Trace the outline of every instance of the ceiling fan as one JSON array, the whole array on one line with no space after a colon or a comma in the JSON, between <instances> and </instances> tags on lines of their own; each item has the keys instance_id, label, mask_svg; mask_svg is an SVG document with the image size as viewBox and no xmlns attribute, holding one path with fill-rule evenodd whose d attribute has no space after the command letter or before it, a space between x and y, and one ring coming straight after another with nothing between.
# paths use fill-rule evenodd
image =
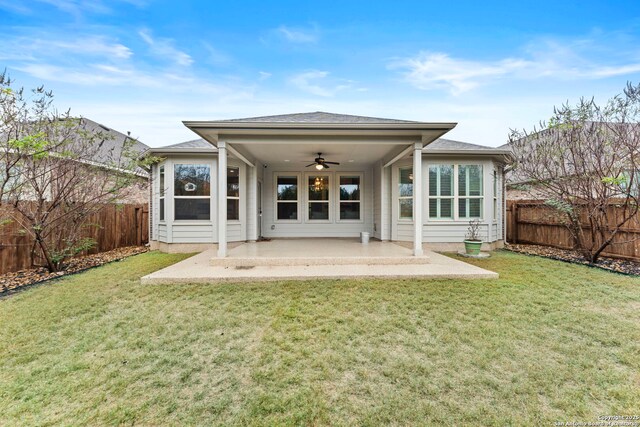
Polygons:
<instances>
[{"instance_id":1,"label":"ceiling fan","mask_svg":"<svg viewBox=\"0 0 640 427\"><path fill-rule=\"evenodd\" d=\"M337 165L341 164L337 162L331 162L327 161L322 157L322 153L318 153L318 157L314 158L314 163L304 166L306 167L315 166L316 170L321 170L329 168L329 164Z\"/></svg>"}]
</instances>

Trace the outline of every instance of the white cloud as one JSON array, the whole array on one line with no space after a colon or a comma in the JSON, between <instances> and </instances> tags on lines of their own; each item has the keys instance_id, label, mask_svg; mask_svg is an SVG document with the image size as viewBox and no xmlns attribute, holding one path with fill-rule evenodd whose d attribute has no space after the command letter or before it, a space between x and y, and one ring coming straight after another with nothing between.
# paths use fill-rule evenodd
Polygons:
<instances>
[{"instance_id":1,"label":"white cloud","mask_svg":"<svg viewBox=\"0 0 640 427\"><path fill-rule=\"evenodd\" d=\"M203 45L207 53L206 57L211 64L218 65L225 65L230 64L231 60L230 56L218 49L213 46L207 42L202 42Z\"/></svg>"},{"instance_id":2,"label":"white cloud","mask_svg":"<svg viewBox=\"0 0 640 427\"><path fill-rule=\"evenodd\" d=\"M389 69L399 69L407 82L422 90L445 89L456 95L466 92L483 85L500 80L509 79L527 80L549 78L561 81L581 79L585 80L627 75L640 72L640 62L636 61L636 52L625 55L623 50L615 51L618 56L614 61L608 58L593 59L593 55L587 55L597 48L597 42L583 39L573 42L562 42L546 39L529 44L521 55L495 60L478 60L455 58L443 52L421 52L414 57L392 60L389 65ZM607 62L617 62L609 66Z\"/></svg>"},{"instance_id":3,"label":"white cloud","mask_svg":"<svg viewBox=\"0 0 640 427\"><path fill-rule=\"evenodd\" d=\"M276 31L280 36L284 38L288 41L294 43L313 43L317 41L319 37L318 30L316 27L310 30L309 29L291 28L283 25L279 27Z\"/></svg>"},{"instance_id":4,"label":"white cloud","mask_svg":"<svg viewBox=\"0 0 640 427\"><path fill-rule=\"evenodd\" d=\"M133 54L132 50L123 44L113 41L104 36L83 36L70 39L61 39L49 34L37 34L35 38L23 36L5 39L3 48L0 52L0 59L25 60L32 60L46 58L51 58L59 60L64 60L75 54L84 55L92 57L103 57L107 60L124 60L130 58Z\"/></svg>"},{"instance_id":5,"label":"white cloud","mask_svg":"<svg viewBox=\"0 0 640 427\"><path fill-rule=\"evenodd\" d=\"M458 94L473 89L486 79L506 75L526 66L526 62L521 60L507 59L495 62L483 62L455 59L444 53L421 53L417 56L393 63L391 68L400 68L408 70L404 73L405 79L416 87L426 90L441 88L449 88L453 94Z\"/></svg>"},{"instance_id":6,"label":"white cloud","mask_svg":"<svg viewBox=\"0 0 640 427\"><path fill-rule=\"evenodd\" d=\"M170 61L174 62L178 65L186 67L190 66L194 61L190 55L178 49L174 46L174 42L170 39L162 38L157 39L153 38L150 31L146 29L142 29L138 33L141 38L145 41L150 48L151 52L157 56Z\"/></svg>"},{"instance_id":7,"label":"white cloud","mask_svg":"<svg viewBox=\"0 0 640 427\"><path fill-rule=\"evenodd\" d=\"M272 75L272 73L261 71L259 71L259 80L262 81L269 79Z\"/></svg>"},{"instance_id":8,"label":"white cloud","mask_svg":"<svg viewBox=\"0 0 640 427\"><path fill-rule=\"evenodd\" d=\"M326 71L313 70L294 75L290 80L298 89L317 96L328 97L334 96L338 90L344 89L349 86L343 85L338 85L334 87L323 87L317 82L324 80L330 73Z\"/></svg>"}]
</instances>

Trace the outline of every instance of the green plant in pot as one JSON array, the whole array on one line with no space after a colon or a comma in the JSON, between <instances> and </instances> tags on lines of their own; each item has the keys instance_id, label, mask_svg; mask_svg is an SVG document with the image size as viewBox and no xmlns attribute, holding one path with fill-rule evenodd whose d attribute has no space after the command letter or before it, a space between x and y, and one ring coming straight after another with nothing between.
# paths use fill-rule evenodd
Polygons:
<instances>
[{"instance_id":1,"label":"green plant in pot","mask_svg":"<svg viewBox=\"0 0 640 427\"><path fill-rule=\"evenodd\" d=\"M469 227L464 241L466 254L471 255L479 255L481 249L482 243L480 236L480 219L475 219L470 221L469 222Z\"/></svg>"}]
</instances>

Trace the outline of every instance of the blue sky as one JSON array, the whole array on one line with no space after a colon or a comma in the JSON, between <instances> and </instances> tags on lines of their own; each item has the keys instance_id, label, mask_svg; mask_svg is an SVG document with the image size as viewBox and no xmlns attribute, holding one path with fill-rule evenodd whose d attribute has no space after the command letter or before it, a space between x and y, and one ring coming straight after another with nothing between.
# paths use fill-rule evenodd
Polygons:
<instances>
[{"instance_id":1,"label":"blue sky","mask_svg":"<svg viewBox=\"0 0 640 427\"><path fill-rule=\"evenodd\" d=\"M196 138L180 121L233 118L296 112L322 111L426 121L455 121L459 123L448 137L493 146L505 144L509 128L530 128L551 115L554 105L593 96L601 102L622 91L627 81L640 83L640 1L467 2L277 1L246 2L122 0L34 0L30 1L0 0L0 69L6 68L18 86L30 88L43 84L55 92L57 106L122 131L129 131L149 145L159 146Z\"/></svg>"}]
</instances>

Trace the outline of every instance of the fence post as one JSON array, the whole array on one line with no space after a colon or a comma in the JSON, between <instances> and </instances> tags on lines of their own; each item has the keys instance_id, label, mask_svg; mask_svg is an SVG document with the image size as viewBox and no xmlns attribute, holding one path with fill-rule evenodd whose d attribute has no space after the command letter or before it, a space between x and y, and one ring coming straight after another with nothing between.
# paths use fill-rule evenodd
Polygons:
<instances>
[{"instance_id":1,"label":"fence post","mask_svg":"<svg viewBox=\"0 0 640 427\"><path fill-rule=\"evenodd\" d=\"M513 245L518 243L518 231L519 215L518 202L516 200L512 205L512 240Z\"/></svg>"}]
</instances>

